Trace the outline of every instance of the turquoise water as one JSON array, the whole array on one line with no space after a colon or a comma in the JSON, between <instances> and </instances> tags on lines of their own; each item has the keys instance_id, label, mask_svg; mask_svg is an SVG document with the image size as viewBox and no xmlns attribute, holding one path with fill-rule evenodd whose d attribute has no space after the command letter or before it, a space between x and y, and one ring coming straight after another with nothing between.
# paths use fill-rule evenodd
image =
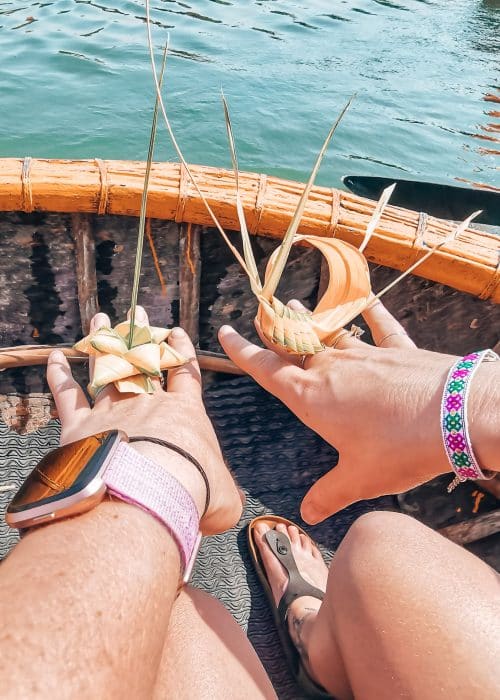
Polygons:
<instances>
[{"instance_id":1,"label":"turquoise water","mask_svg":"<svg viewBox=\"0 0 500 700\"><path fill-rule=\"evenodd\" d=\"M170 116L188 161L230 168L219 92L222 86L231 108L241 168L304 180L329 127L345 101L353 92L359 93L324 162L318 182L337 186L342 174L367 174L426 179L453 183L458 178L500 186L500 117L500 104L483 100L485 94L499 95L500 1L490 0L153 0L154 38L158 53L170 32L171 54L166 82ZM73 158L87 157L145 159L154 93L147 55L144 3L115 0L0 1L0 155ZM158 156L172 159L174 155L162 128Z\"/></svg>"}]
</instances>

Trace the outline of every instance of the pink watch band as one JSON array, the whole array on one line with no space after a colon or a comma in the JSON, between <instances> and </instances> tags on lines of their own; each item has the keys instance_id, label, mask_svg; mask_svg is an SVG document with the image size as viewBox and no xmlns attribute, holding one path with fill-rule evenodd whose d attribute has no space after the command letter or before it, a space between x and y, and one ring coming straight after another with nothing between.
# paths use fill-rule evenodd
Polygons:
<instances>
[{"instance_id":1,"label":"pink watch band","mask_svg":"<svg viewBox=\"0 0 500 700\"><path fill-rule=\"evenodd\" d=\"M142 455L124 442L120 442L103 476L109 493L124 501L137 506L148 512L166 526L178 546L184 573L184 581L188 580L201 540L199 529L199 515L195 504L190 495L177 479L155 462Z\"/></svg>"}]
</instances>

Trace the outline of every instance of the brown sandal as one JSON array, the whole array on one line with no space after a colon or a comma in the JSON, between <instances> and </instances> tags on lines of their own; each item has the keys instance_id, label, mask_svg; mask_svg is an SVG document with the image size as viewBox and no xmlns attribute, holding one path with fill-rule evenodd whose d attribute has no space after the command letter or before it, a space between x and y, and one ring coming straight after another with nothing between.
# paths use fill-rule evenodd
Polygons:
<instances>
[{"instance_id":1,"label":"brown sandal","mask_svg":"<svg viewBox=\"0 0 500 700\"><path fill-rule=\"evenodd\" d=\"M269 603L289 667L297 683L309 698L332 698L327 692L312 680L305 668L301 657L289 633L287 617L289 607L293 601L299 597L308 596L323 600L324 592L307 582L299 572L291 548L291 542L287 535L275 530L276 525L280 523L287 526L294 525L301 534L308 536L299 526L283 517L271 515L265 515L253 519L248 527L248 540L251 558ZM271 550L288 574L288 586L277 606L261 559L255 537L255 526L261 523L265 523L271 528L264 536Z\"/></svg>"}]
</instances>

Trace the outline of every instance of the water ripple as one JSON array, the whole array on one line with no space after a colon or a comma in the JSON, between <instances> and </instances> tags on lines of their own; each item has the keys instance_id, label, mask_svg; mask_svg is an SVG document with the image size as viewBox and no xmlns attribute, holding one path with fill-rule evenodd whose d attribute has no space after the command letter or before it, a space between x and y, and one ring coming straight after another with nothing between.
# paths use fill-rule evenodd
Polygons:
<instances>
[{"instance_id":1,"label":"water ripple","mask_svg":"<svg viewBox=\"0 0 500 700\"><path fill-rule=\"evenodd\" d=\"M454 0L451 12L449 0L347 0L334 4L329 0L197 0L153 0L153 40L158 53L170 31L171 58L167 94L170 111L190 160L226 167L230 165L218 96L221 83L230 99L240 150L241 167L305 179L318 147L316 135L326 132L345 97L357 90L359 97L337 134L320 175L320 183L337 184L348 162L356 160L368 175L401 170L445 182L459 177L474 181L476 172L493 186L499 186L498 153L499 133L497 101L500 14L489 0ZM24 0L0 2L0 29L2 53L0 68L0 151L4 156L28 153L43 157L88 157L143 158L147 145L152 96L152 86L146 46L143 0ZM171 158L173 154L162 132L158 142L158 158Z\"/></svg>"}]
</instances>

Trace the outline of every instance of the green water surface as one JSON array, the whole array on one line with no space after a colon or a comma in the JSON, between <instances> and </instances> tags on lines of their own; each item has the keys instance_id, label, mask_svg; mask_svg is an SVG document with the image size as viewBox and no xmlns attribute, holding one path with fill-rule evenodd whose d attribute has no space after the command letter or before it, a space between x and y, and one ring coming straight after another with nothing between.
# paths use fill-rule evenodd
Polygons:
<instances>
[{"instance_id":1,"label":"green water surface","mask_svg":"<svg viewBox=\"0 0 500 700\"><path fill-rule=\"evenodd\" d=\"M219 91L223 87L231 107L241 168L305 180L326 132L349 95L359 94L327 154L318 182L337 186L342 174L369 174L452 182L458 178L500 186L500 119L494 115L500 105L483 99L488 93L499 96L500 34L500 2L494 0L178 0L153 0L154 39L158 54L169 32L172 51L165 85L170 115L187 161L230 168ZM144 3L115 0L0 1L0 156L145 159L154 94L147 53ZM160 134L158 157L171 159L175 156L163 128Z\"/></svg>"}]
</instances>

